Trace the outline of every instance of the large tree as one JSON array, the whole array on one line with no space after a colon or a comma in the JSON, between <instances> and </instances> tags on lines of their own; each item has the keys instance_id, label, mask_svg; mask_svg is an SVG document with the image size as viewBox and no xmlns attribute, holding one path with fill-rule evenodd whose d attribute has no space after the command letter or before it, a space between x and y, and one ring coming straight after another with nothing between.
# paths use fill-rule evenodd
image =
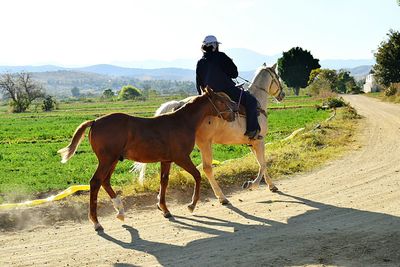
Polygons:
<instances>
[{"instance_id":1,"label":"large tree","mask_svg":"<svg viewBox=\"0 0 400 267\"><path fill-rule=\"evenodd\" d=\"M8 73L0 75L0 91L2 91L6 98L10 99L10 105L12 106L13 112L23 112L27 110L32 101L36 99L44 96L43 89L41 85L33 80L31 74L24 72L14 74Z\"/></svg>"},{"instance_id":2,"label":"large tree","mask_svg":"<svg viewBox=\"0 0 400 267\"><path fill-rule=\"evenodd\" d=\"M306 87L309 80L310 73L314 69L320 68L319 60L314 58L310 52L299 47L294 47L288 51L283 53L282 57L278 59L278 71L280 76L287 86L292 87L296 95L298 95L300 88Z\"/></svg>"},{"instance_id":3,"label":"large tree","mask_svg":"<svg viewBox=\"0 0 400 267\"><path fill-rule=\"evenodd\" d=\"M392 83L400 82L400 32L398 31L390 30L388 34L388 40L382 42L378 48L377 52L375 53L376 63L373 68L375 77L378 83L383 85L388 86Z\"/></svg>"}]
</instances>

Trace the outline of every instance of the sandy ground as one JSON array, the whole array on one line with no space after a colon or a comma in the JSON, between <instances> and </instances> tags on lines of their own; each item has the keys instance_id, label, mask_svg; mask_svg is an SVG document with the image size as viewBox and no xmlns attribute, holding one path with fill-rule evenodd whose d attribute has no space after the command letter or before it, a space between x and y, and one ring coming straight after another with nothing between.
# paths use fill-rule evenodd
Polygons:
<instances>
[{"instance_id":1,"label":"sandy ground","mask_svg":"<svg viewBox=\"0 0 400 267\"><path fill-rule=\"evenodd\" d=\"M0 266L111 266L314 266L400 266L400 105L387 104L362 96L345 96L364 118L365 124L359 138L360 145L358 149L316 171L282 180L277 184L282 192L276 194L268 192L264 186L258 190L235 193L229 196L232 205L222 206L213 198L207 199L203 197L193 215L181 204L169 204L175 218L169 220L162 217L159 211L152 207L146 210L131 208L124 223L119 222L112 216L101 216L100 220L106 231L98 235L86 220L81 223L68 221L50 226L36 226L31 229L0 232Z\"/></svg>"}]
</instances>

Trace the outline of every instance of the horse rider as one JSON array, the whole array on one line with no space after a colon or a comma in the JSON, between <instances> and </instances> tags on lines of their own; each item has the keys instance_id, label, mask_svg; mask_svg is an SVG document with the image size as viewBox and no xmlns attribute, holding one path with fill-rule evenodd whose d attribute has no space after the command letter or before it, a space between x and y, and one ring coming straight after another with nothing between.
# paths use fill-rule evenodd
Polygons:
<instances>
[{"instance_id":1,"label":"horse rider","mask_svg":"<svg viewBox=\"0 0 400 267\"><path fill-rule=\"evenodd\" d=\"M203 57L197 62L196 71L196 86L200 95L201 93L201 87L206 87L207 85L217 92L224 92L234 101L244 105L246 112L246 132L243 134L249 137L249 139L255 139L259 138L260 127L258 123L257 106L257 100L247 91L245 91L235 86L235 83L232 79L238 78L238 70L232 59L228 57L225 53L219 51L219 43L216 37L212 35L207 35L201 45L201 49L203 53Z\"/></svg>"}]
</instances>

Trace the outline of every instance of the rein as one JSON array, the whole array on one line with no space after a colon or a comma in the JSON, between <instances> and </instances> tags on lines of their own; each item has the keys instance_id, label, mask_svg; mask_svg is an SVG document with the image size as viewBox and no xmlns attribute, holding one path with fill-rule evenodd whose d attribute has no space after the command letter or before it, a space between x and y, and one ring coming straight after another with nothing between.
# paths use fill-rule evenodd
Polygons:
<instances>
[{"instance_id":1,"label":"rein","mask_svg":"<svg viewBox=\"0 0 400 267\"><path fill-rule=\"evenodd\" d=\"M273 83L276 83L278 88L273 94L271 94L264 88L260 86L259 86L253 82L251 82L248 80L240 76L237 77L248 83L251 86L253 86L260 90L261 90L273 96L277 94L279 90L280 87L281 89L279 82L277 82L276 78L272 72L271 74L271 70L267 69L264 69L271 75L272 81L270 85L270 88ZM263 115L267 118L267 114L265 110L260 107L257 107L257 109L259 112L259 113ZM238 105L240 105L239 103Z\"/></svg>"}]
</instances>

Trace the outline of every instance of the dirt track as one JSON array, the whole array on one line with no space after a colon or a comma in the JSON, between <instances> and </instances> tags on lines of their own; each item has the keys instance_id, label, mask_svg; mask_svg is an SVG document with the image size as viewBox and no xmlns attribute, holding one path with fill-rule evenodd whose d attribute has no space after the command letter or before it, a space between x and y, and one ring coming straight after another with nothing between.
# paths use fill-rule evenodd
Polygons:
<instances>
[{"instance_id":1,"label":"dirt track","mask_svg":"<svg viewBox=\"0 0 400 267\"><path fill-rule=\"evenodd\" d=\"M233 205L221 207L215 199L206 202L203 197L194 215L190 215L185 206L177 204L169 206L175 216L173 220L164 219L157 209L140 210L130 209L123 225L112 216L99 218L106 231L98 235L87 221L80 223L68 222L51 227L45 226L29 230L0 233L0 266L16 265L39 266L47 265L54 266L149 266L153 265L174 266L296 266L301 265L378 266L400 266L400 105L385 104L363 96L345 96L365 119L365 125L360 136L360 148L314 172L279 181L281 193L275 194L266 191L265 186L258 190L235 193L229 197Z\"/></svg>"}]
</instances>

